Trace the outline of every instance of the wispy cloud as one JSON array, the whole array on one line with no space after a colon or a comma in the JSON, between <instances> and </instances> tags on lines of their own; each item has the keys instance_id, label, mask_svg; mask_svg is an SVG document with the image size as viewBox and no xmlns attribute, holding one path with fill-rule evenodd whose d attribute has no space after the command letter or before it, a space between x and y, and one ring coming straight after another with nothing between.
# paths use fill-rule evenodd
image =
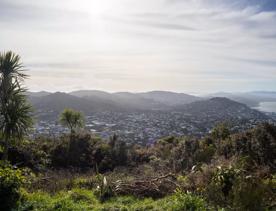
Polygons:
<instances>
[{"instance_id":1,"label":"wispy cloud","mask_svg":"<svg viewBox=\"0 0 276 211\"><path fill-rule=\"evenodd\" d=\"M231 58L234 60L247 63L256 64L260 66L265 66L274 67L275 69L275 74L276 72L276 60L266 60L254 59L238 58Z\"/></svg>"},{"instance_id":2,"label":"wispy cloud","mask_svg":"<svg viewBox=\"0 0 276 211\"><path fill-rule=\"evenodd\" d=\"M276 80L275 76L276 66L276 0L270 0L154 0L120 0L116 1L110 0L59 0L38 1L32 0L0 0L0 43L3 50L13 50L21 54L32 76L28 83L30 87L37 87L48 90L48 80L54 81L50 89L70 89L80 85L86 88L106 89L111 91L126 90L138 91L158 89L181 91L194 91L198 92L202 90L219 91L236 91L254 89L275 89Z\"/></svg>"},{"instance_id":3,"label":"wispy cloud","mask_svg":"<svg viewBox=\"0 0 276 211\"><path fill-rule=\"evenodd\" d=\"M15 1L13 0L9 1L5 0L1 0L0 3L0 22L23 22L28 23L26 22L47 21L55 20L58 21L66 19L87 18L87 14L82 12L77 11L73 9L69 9L53 7L45 5L33 4L29 1L30 2L22 1Z\"/></svg>"}]
</instances>

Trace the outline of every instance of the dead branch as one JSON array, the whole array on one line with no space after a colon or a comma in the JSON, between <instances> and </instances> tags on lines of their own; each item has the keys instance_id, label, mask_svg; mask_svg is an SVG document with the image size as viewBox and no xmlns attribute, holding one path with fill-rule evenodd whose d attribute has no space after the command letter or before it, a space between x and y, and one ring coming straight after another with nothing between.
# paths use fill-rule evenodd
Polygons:
<instances>
[{"instance_id":1,"label":"dead branch","mask_svg":"<svg viewBox=\"0 0 276 211\"><path fill-rule=\"evenodd\" d=\"M168 194L173 192L175 189L179 187L179 185L177 184L175 175L171 174L163 175L158 177L152 178L146 178L142 180L125 181L119 180L113 183L113 187L114 191L118 194L127 195L134 195L140 197L150 197L157 198L162 197Z\"/></svg>"}]
</instances>

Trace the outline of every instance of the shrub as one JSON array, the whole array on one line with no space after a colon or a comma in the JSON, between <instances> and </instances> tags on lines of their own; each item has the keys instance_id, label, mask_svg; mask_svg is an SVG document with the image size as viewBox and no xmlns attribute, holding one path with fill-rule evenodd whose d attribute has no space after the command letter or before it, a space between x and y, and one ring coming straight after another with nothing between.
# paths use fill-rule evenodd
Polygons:
<instances>
[{"instance_id":1,"label":"shrub","mask_svg":"<svg viewBox=\"0 0 276 211\"><path fill-rule=\"evenodd\" d=\"M216 140L224 140L230 136L230 132L227 124L225 123L221 123L217 125L213 128L213 129L211 133L212 138L214 138Z\"/></svg>"},{"instance_id":2,"label":"shrub","mask_svg":"<svg viewBox=\"0 0 276 211\"><path fill-rule=\"evenodd\" d=\"M255 176L247 176L243 177L239 177L236 181L233 187L232 194L233 200L232 204L233 208L235 208L241 210L250 210L255 211L264 210L265 204L265 194L268 190L266 185L259 179L254 177Z\"/></svg>"},{"instance_id":3,"label":"shrub","mask_svg":"<svg viewBox=\"0 0 276 211\"><path fill-rule=\"evenodd\" d=\"M37 172L46 170L46 168L50 166L51 162L49 153L51 146L52 148L52 144L51 140L37 139L29 141L25 140L18 144L11 147L10 146L9 153L9 160L11 164L16 165L22 167L27 167Z\"/></svg>"},{"instance_id":4,"label":"shrub","mask_svg":"<svg viewBox=\"0 0 276 211\"><path fill-rule=\"evenodd\" d=\"M17 169L13 169L10 165L1 163L0 168L0 210L10 210L13 208L17 207L18 204L21 197L20 188L23 183L24 183L25 179L25 178L22 174L21 170Z\"/></svg>"},{"instance_id":5,"label":"shrub","mask_svg":"<svg viewBox=\"0 0 276 211\"><path fill-rule=\"evenodd\" d=\"M196 150L195 157L195 161L198 162L202 162L206 163L210 162L213 157L215 153L215 150L214 146L205 146L205 147L197 151Z\"/></svg>"},{"instance_id":6,"label":"shrub","mask_svg":"<svg viewBox=\"0 0 276 211\"><path fill-rule=\"evenodd\" d=\"M211 183L207 185L206 196L210 201L217 205L224 207L230 207L235 210L251 210L253 211L264 210L266 205L265 203L270 194L270 189L269 185L264 183L260 178L253 174L250 174L242 169L236 168L231 166L229 167L219 167L213 177Z\"/></svg>"},{"instance_id":7,"label":"shrub","mask_svg":"<svg viewBox=\"0 0 276 211\"><path fill-rule=\"evenodd\" d=\"M188 193L189 194L184 193L180 191L176 191L176 192L171 198L172 201L170 202L172 203L170 209L176 211L207 211L208 207L206 202L201 198Z\"/></svg>"},{"instance_id":8,"label":"shrub","mask_svg":"<svg viewBox=\"0 0 276 211\"><path fill-rule=\"evenodd\" d=\"M116 162L116 159L112 157L111 147L106 143L97 137L86 134L74 134L69 137L63 137L51 152L52 163L54 167L59 168L65 168L72 167L80 169L85 170L93 168L98 170L101 172L105 172L113 169Z\"/></svg>"},{"instance_id":9,"label":"shrub","mask_svg":"<svg viewBox=\"0 0 276 211\"><path fill-rule=\"evenodd\" d=\"M97 190L96 188L95 194L99 199L102 203L103 202L114 196L114 192L111 187L105 176L104 176L100 174L99 174L95 177L97 177L98 183Z\"/></svg>"},{"instance_id":10,"label":"shrub","mask_svg":"<svg viewBox=\"0 0 276 211\"><path fill-rule=\"evenodd\" d=\"M95 148L97 143L99 140L94 138L89 135L81 135L75 134L77 135L73 135L69 138L70 137L63 137L54 149L52 150L51 155L53 166L60 168L61 167L68 167L70 166L80 168L89 168L93 167L95 163L94 161L94 157L93 152Z\"/></svg>"}]
</instances>

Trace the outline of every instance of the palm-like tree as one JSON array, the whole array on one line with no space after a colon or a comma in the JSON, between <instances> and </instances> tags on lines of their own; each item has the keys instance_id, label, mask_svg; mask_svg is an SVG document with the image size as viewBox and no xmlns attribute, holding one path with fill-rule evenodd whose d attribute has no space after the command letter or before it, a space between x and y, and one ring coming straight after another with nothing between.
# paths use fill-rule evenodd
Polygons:
<instances>
[{"instance_id":1,"label":"palm-like tree","mask_svg":"<svg viewBox=\"0 0 276 211\"><path fill-rule=\"evenodd\" d=\"M32 124L32 119L30 115L31 110L31 106L27 102L25 94L26 90L22 85L23 81L27 76L24 72L23 66L20 61L20 57L12 52L10 51L6 53L0 53L0 131L1 137L4 141L4 148L3 159L8 159L8 150L10 145L13 140L22 139Z\"/></svg>"},{"instance_id":2,"label":"palm-like tree","mask_svg":"<svg viewBox=\"0 0 276 211\"><path fill-rule=\"evenodd\" d=\"M84 126L84 118L82 113L74 110L72 109L64 109L60 116L60 123L64 126L69 128L71 135L76 132L76 129L81 128Z\"/></svg>"}]
</instances>

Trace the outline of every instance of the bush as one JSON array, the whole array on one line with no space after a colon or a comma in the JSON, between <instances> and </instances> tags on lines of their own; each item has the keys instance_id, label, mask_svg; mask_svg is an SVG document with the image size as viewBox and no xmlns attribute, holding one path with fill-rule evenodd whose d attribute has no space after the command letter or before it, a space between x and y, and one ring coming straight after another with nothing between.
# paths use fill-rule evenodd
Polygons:
<instances>
[{"instance_id":1,"label":"bush","mask_svg":"<svg viewBox=\"0 0 276 211\"><path fill-rule=\"evenodd\" d=\"M97 177L98 183L97 190L96 188L95 194L99 199L102 203L103 202L107 200L115 195L113 190L112 189L111 185L110 185L105 176L99 174L95 177Z\"/></svg>"},{"instance_id":2,"label":"bush","mask_svg":"<svg viewBox=\"0 0 276 211\"><path fill-rule=\"evenodd\" d=\"M200 198L191 194L186 194L180 191L177 191L171 198L171 207L167 207L171 209L171 210L178 211L207 211L208 209L207 203L201 198Z\"/></svg>"},{"instance_id":3,"label":"bush","mask_svg":"<svg viewBox=\"0 0 276 211\"><path fill-rule=\"evenodd\" d=\"M261 179L254 175L241 169L236 168L231 166L229 167L219 167L213 177L209 185L207 185L206 197L212 202L217 205L224 207L230 207L235 210L249 210L256 211L265 209L267 199L271 193L270 192L271 189L268 184L265 184Z\"/></svg>"},{"instance_id":4,"label":"bush","mask_svg":"<svg viewBox=\"0 0 276 211\"><path fill-rule=\"evenodd\" d=\"M24 182L25 178L22 174L21 170L17 169L12 169L11 165L1 163L0 168L0 210L10 210L18 206L20 198L21 198L20 188Z\"/></svg>"},{"instance_id":5,"label":"bush","mask_svg":"<svg viewBox=\"0 0 276 211\"><path fill-rule=\"evenodd\" d=\"M119 140L112 143L108 143L97 137L89 134L74 134L69 137L62 137L57 144L50 153L52 161L52 165L57 168L65 168L72 167L76 169L87 170L92 168L101 173L113 170L115 166L123 166L127 165L128 158L127 155L127 147L125 143Z\"/></svg>"},{"instance_id":6,"label":"bush","mask_svg":"<svg viewBox=\"0 0 276 211\"><path fill-rule=\"evenodd\" d=\"M25 140L18 144L11 147L10 146L9 153L9 161L10 161L12 165L16 165L20 167L26 167L30 168L34 171L37 172L46 170L50 165L51 163L49 152L53 144L51 140L45 140L40 138L37 139L29 141Z\"/></svg>"},{"instance_id":7,"label":"bush","mask_svg":"<svg viewBox=\"0 0 276 211\"><path fill-rule=\"evenodd\" d=\"M52 150L51 154L52 162L53 166L60 168L61 167L70 167L68 166L79 168L89 168L94 167L95 163L95 158L94 153L93 153L99 141L99 140L89 135L81 135L75 134L70 137L63 137L59 142L56 147Z\"/></svg>"},{"instance_id":8,"label":"bush","mask_svg":"<svg viewBox=\"0 0 276 211\"><path fill-rule=\"evenodd\" d=\"M233 207L240 210L248 210L255 211L264 210L265 204L265 195L268 190L268 187L259 179L252 176L247 176L245 177L239 177L236 181L233 187L232 193L233 195Z\"/></svg>"}]
</instances>

